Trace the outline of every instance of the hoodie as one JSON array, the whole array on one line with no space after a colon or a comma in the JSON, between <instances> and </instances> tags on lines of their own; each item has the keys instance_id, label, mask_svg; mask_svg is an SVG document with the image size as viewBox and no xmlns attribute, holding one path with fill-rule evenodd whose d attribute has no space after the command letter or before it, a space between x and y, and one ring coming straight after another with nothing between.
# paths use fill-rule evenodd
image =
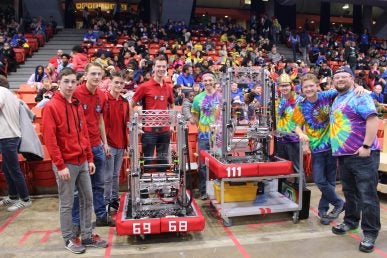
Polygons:
<instances>
[{"instance_id":1,"label":"hoodie","mask_svg":"<svg viewBox=\"0 0 387 258\"><path fill-rule=\"evenodd\" d=\"M66 163L76 165L80 165L86 161L93 162L93 158L88 136L87 124L85 118L82 107L76 98L70 103L57 91L50 102L44 107L42 115L42 125L44 142L51 157L53 164L60 170L66 168Z\"/></svg>"},{"instance_id":2,"label":"hoodie","mask_svg":"<svg viewBox=\"0 0 387 258\"><path fill-rule=\"evenodd\" d=\"M87 55L84 53L77 53L72 56L72 58L73 70L77 72L83 72L85 69L85 67L89 61Z\"/></svg>"}]
</instances>

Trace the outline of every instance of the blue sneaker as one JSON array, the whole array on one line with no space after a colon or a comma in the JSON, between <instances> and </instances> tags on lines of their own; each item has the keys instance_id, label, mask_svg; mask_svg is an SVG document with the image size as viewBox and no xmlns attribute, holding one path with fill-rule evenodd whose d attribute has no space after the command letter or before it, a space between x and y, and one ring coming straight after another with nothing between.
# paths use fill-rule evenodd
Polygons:
<instances>
[{"instance_id":1,"label":"blue sneaker","mask_svg":"<svg viewBox=\"0 0 387 258\"><path fill-rule=\"evenodd\" d=\"M369 236L364 236L362 240L359 245L359 251L365 252L368 253L373 252L374 248L375 240L377 240L373 237Z\"/></svg>"}]
</instances>

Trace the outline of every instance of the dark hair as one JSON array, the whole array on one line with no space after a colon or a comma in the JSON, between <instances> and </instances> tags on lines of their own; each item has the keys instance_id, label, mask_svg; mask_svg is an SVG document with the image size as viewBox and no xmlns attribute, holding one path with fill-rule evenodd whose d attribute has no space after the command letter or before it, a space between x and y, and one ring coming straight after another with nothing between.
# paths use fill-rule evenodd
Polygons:
<instances>
[{"instance_id":1,"label":"dark hair","mask_svg":"<svg viewBox=\"0 0 387 258\"><path fill-rule=\"evenodd\" d=\"M63 58L64 57L68 57L66 58L70 59L70 55L66 53L64 53L60 56Z\"/></svg>"},{"instance_id":2,"label":"dark hair","mask_svg":"<svg viewBox=\"0 0 387 258\"><path fill-rule=\"evenodd\" d=\"M82 46L78 45L75 45L72 49L73 52L82 53L84 53L84 48L83 50Z\"/></svg>"},{"instance_id":3,"label":"dark hair","mask_svg":"<svg viewBox=\"0 0 387 258\"><path fill-rule=\"evenodd\" d=\"M182 69L182 71L183 73L189 70L190 66L191 68L192 66L188 64L185 64Z\"/></svg>"},{"instance_id":4,"label":"dark hair","mask_svg":"<svg viewBox=\"0 0 387 258\"><path fill-rule=\"evenodd\" d=\"M61 80L63 76L67 76L72 74L76 74L76 73L72 68L66 67L62 69L58 76L58 79Z\"/></svg>"},{"instance_id":5,"label":"dark hair","mask_svg":"<svg viewBox=\"0 0 387 258\"><path fill-rule=\"evenodd\" d=\"M35 82L41 82L45 74L44 67L42 65L38 65L37 67L36 65L35 72ZM42 74L39 74L38 72L39 68L42 68Z\"/></svg>"}]
</instances>

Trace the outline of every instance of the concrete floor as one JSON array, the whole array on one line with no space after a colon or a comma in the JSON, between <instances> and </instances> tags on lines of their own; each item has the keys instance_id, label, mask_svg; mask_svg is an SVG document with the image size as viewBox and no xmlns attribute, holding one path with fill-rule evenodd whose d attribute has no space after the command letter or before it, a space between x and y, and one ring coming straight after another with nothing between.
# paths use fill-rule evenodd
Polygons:
<instances>
[{"instance_id":1,"label":"concrete floor","mask_svg":"<svg viewBox=\"0 0 387 258\"><path fill-rule=\"evenodd\" d=\"M338 236L331 234L331 226L320 225L317 215L316 209L319 197L319 192L315 186L310 186L312 193L310 216L308 220L302 220L297 224L293 224L290 214L284 213L234 218L232 227L224 227L215 212L208 202L197 201L206 219L206 226L204 231L199 233L191 233L184 239L175 235L156 235L144 240L123 236L116 236L114 228L98 228L97 232L111 244L107 249L89 248L81 257L132 257L183 258L198 257L202 258L251 257L311 257L315 258L324 257L334 258L357 257L387 257L387 196L381 196L381 212L382 228L373 253L365 254L358 251L358 244L362 233ZM34 198L32 207L15 213L9 213L3 207L0 211L0 258L17 257L76 257L65 249L59 230L58 199L54 197ZM336 222L340 223L343 215Z\"/></svg>"}]
</instances>

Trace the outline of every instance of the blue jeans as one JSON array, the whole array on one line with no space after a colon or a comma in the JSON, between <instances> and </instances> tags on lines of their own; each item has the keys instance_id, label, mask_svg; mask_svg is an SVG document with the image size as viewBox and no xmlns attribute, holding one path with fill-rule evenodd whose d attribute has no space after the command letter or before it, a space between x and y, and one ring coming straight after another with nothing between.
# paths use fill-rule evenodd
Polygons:
<instances>
[{"instance_id":1,"label":"blue jeans","mask_svg":"<svg viewBox=\"0 0 387 258\"><path fill-rule=\"evenodd\" d=\"M104 201L104 189L105 159L105 155L102 143L101 145L92 147L93 158L94 156L94 163L96 167L96 170L94 174L90 176L91 180L93 195L93 199L94 211L97 219L103 219L107 214L106 209ZM72 214L73 216L73 224L79 225L79 200L78 191L76 191L74 195L74 202Z\"/></svg>"},{"instance_id":2,"label":"blue jeans","mask_svg":"<svg viewBox=\"0 0 387 258\"><path fill-rule=\"evenodd\" d=\"M19 136L14 138L10 138L0 139L0 153L2 153L2 168L8 187L8 193L10 197L14 199L19 198L23 200L29 200L29 194L26 182L23 174L20 167L18 157L18 150L21 139Z\"/></svg>"},{"instance_id":3,"label":"blue jeans","mask_svg":"<svg viewBox=\"0 0 387 258\"><path fill-rule=\"evenodd\" d=\"M380 206L377 193L378 175L378 170L380 158L380 151L372 151L370 157L360 157L357 155L344 156L338 157L341 180L343 190L346 202L345 211L344 222L350 226L357 227L361 217L361 226L364 235L370 236L376 238L381 227L380 218Z\"/></svg>"},{"instance_id":4,"label":"blue jeans","mask_svg":"<svg viewBox=\"0 0 387 258\"><path fill-rule=\"evenodd\" d=\"M300 155L299 150L300 152L299 142L290 142L286 143L277 141L277 156L287 160L292 161L294 171L297 173L300 173ZM302 174L303 180L303 186L305 189L306 185L306 181L304 173Z\"/></svg>"},{"instance_id":5,"label":"blue jeans","mask_svg":"<svg viewBox=\"0 0 387 258\"><path fill-rule=\"evenodd\" d=\"M105 204L108 204L116 200L118 200L119 186L119 175L122 164L124 152L124 149L119 149L111 147L110 146L110 150L111 156L106 158L105 169L105 177L104 196Z\"/></svg>"},{"instance_id":6,"label":"blue jeans","mask_svg":"<svg viewBox=\"0 0 387 258\"><path fill-rule=\"evenodd\" d=\"M168 153L170 142L170 133L169 131L167 132L159 133L155 133L145 132L142 136L142 151L144 155L145 158L153 157L156 148L157 164L168 164ZM156 169L160 172L166 171L166 167L161 167ZM144 163L145 165L150 164L152 164L151 160L146 160Z\"/></svg>"},{"instance_id":7,"label":"blue jeans","mask_svg":"<svg viewBox=\"0 0 387 258\"><path fill-rule=\"evenodd\" d=\"M206 182L207 178L206 167L204 162L201 162L200 151L203 150L210 150L210 144L208 139L198 139L198 143L199 163L199 171L198 169L199 175L199 190L201 195L207 194L206 193Z\"/></svg>"},{"instance_id":8,"label":"blue jeans","mask_svg":"<svg viewBox=\"0 0 387 258\"><path fill-rule=\"evenodd\" d=\"M331 150L322 152L316 153L312 153L312 161L313 179L315 183L318 187L321 192L321 197L319 202L318 209L319 213L322 214L326 213L329 209L329 204L331 204L335 207L340 208L345 202L337 195L335 190L337 161L336 157L332 156Z\"/></svg>"}]
</instances>

